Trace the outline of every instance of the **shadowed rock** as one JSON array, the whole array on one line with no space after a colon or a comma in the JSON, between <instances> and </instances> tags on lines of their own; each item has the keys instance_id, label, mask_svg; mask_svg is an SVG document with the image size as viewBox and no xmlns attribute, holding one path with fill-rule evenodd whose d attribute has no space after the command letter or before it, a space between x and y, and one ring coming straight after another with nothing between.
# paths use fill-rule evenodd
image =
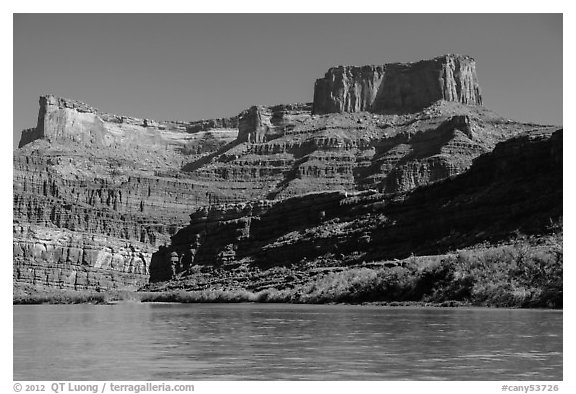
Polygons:
<instances>
[{"instance_id":1,"label":"shadowed rock","mask_svg":"<svg viewBox=\"0 0 576 394\"><path fill-rule=\"evenodd\" d=\"M499 242L518 231L528 234L539 234L562 216L562 130L530 133L499 144L493 151L477 158L469 171L456 177L403 193L385 195L370 191L359 193L333 192L312 193L280 201L255 201L242 204L223 205L200 209L190 215L191 223L172 237L171 245L154 254L155 264L150 267L151 282L185 278L204 271L202 267L211 268L212 280L222 283L233 283L234 275L247 275L249 268L256 272L274 267L301 267L305 261L330 261L334 264L349 264L407 257L411 254L434 254L471 246L486 241Z\"/></svg>"}]
</instances>

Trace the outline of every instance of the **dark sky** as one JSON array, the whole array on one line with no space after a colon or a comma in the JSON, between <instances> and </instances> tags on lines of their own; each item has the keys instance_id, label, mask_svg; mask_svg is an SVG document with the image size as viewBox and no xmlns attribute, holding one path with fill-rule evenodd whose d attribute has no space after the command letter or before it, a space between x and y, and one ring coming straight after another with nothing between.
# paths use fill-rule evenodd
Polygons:
<instances>
[{"instance_id":1,"label":"dark sky","mask_svg":"<svg viewBox=\"0 0 576 394\"><path fill-rule=\"evenodd\" d=\"M175 15L15 14L14 21L14 146L18 143L21 130L36 125L39 95L49 93L83 101L106 112L163 120L193 120L234 115L253 104L274 104L312 101L314 83L329 67L342 64L365 65L426 59L449 53L472 55L477 61L477 70L486 106L511 119L550 124L562 124L562 14L183 14Z\"/></svg>"}]
</instances>

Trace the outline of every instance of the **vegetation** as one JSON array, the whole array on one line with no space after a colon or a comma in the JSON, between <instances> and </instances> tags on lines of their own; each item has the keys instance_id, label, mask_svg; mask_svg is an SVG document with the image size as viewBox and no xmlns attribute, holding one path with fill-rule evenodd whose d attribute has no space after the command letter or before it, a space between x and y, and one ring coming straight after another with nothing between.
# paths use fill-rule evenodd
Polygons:
<instances>
[{"instance_id":1,"label":"vegetation","mask_svg":"<svg viewBox=\"0 0 576 394\"><path fill-rule=\"evenodd\" d=\"M182 290L178 291L158 292L151 292L139 293L141 294L140 298L141 302L169 302L192 303L218 303L253 302L258 302L259 300L257 294L243 289L231 290L215 289L217 290L188 291Z\"/></svg>"},{"instance_id":2,"label":"vegetation","mask_svg":"<svg viewBox=\"0 0 576 394\"><path fill-rule=\"evenodd\" d=\"M563 258L561 238L555 237L547 239L543 245L532 245L523 239L511 244L494 247L483 246L440 256L420 257L413 257L406 260L400 266L375 270L364 268L360 268L328 274L317 280L292 291L288 294L284 292L270 293L266 299L270 300L312 303L337 302L354 303L380 301L392 302L397 301L416 301L430 303L443 303L451 301L478 306L562 308Z\"/></svg>"},{"instance_id":3,"label":"vegetation","mask_svg":"<svg viewBox=\"0 0 576 394\"><path fill-rule=\"evenodd\" d=\"M29 285L24 288L14 288L13 293L13 304L108 304L120 301L140 301L140 295L134 291L114 290L102 292L94 291L76 291L69 289L35 289Z\"/></svg>"},{"instance_id":4,"label":"vegetation","mask_svg":"<svg viewBox=\"0 0 576 394\"><path fill-rule=\"evenodd\" d=\"M104 304L108 302L108 298L105 293L89 292L79 292L71 290L56 290L52 291L45 291L28 294L13 295L13 304L86 304L84 303L93 304Z\"/></svg>"},{"instance_id":5,"label":"vegetation","mask_svg":"<svg viewBox=\"0 0 576 394\"><path fill-rule=\"evenodd\" d=\"M127 292L116 291L103 293L89 292L57 291L14 296L14 304L61 303L65 304L84 303L108 303L117 301L205 303L226 302L331 303L352 303L379 302L391 305L418 303L429 305L465 305L507 307L531 307L562 308L563 282L563 264L562 235L555 235L538 241L521 239L509 244L497 246L480 245L472 249L460 250L446 255L411 257L400 262L396 267L375 269L359 267L320 275L313 280L281 290L270 288L255 293L244 289L213 289L197 291Z\"/></svg>"}]
</instances>

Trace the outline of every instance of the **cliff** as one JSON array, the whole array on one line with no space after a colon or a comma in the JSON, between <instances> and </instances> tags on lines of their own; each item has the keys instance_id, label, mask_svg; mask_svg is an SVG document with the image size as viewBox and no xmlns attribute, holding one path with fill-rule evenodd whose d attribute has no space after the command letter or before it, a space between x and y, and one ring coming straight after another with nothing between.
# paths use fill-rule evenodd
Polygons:
<instances>
[{"instance_id":1,"label":"cliff","mask_svg":"<svg viewBox=\"0 0 576 394\"><path fill-rule=\"evenodd\" d=\"M18 147L22 147L35 140L44 139L51 141L71 141L85 145L107 147L113 147L121 144L127 147L132 146L141 146L185 144L187 135L210 130L236 130L238 125L237 117L195 121L191 122L169 121L158 121L105 113L82 102L50 95L40 96L39 103L38 123L36 127L23 131Z\"/></svg>"},{"instance_id":2,"label":"cliff","mask_svg":"<svg viewBox=\"0 0 576 394\"><path fill-rule=\"evenodd\" d=\"M280 201L261 201L199 209L190 215L190 224L174 235L171 244L154 253L150 267L150 282L176 280L175 286L187 286L191 289L201 289L205 286L245 288L259 282L249 278L272 276L276 267L289 267L300 274L312 268L350 266L404 258L412 255L437 254L486 242L496 242L507 239L519 231L525 234L540 234L562 217L562 129L553 133L529 133L500 144L493 151L477 158L471 168L464 174L408 192L386 195L373 192L352 193L340 192L313 193Z\"/></svg>"},{"instance_id":3,"label":"cliff","mask_svg":"<svg viewBox=\"0 0 576 394\"><path fill-rule=\"evenodd\" d=\"M80 289L138 288L148 281L148 267L152 252L186 223L186 212L210 201L214 188L208 183L179 176L178 169L189 159L202 157L237 139L237 117L187 122L163 122L105 113L78 101L48 95L40 97L37 127L23 131L19 149L14 152L13 203L14 225L14 283L33 283L39 286Z\"/></svg>"},{"instance_id":4,"label":"cliff","mask_svg":"<svg viewBox=\"0 0 576 394\"><path fill-rule=\"evenodd\" d=\"M442 101L416 113L399 115L395 114L346 113L321 115L312 115L298 107L253 107L240 115L238 140L204 159L187 164L183 169L193 176L208 180L222 190L233 181L247 201L253 198L285 198L312 191L333 190L345 190L356 191L374 189L388 193L404 191L460 173L468 168L474 158L493 149L496 143L528 130L548 128L540 125L518 123L505 119L482 107Z\"/></svg>"},{"instance_id":5,"label":"cliff","mask_svg":"<svg viewBox=\"0 0 576 394\"><path fill-rule=\"evenodd\" d=\"M149 274L148 269L150 258L155 249L147 243L94 233L28 224L21 225L15 224L14 229L13 269L14 271L14 284L30 284L40 287L80 290L137 289L148 283Z\"/></svg>"},{"instance_id":6,"label":"cliff","mask_svg":"<svg viewBox=\"0 0 576 394\"><path fill-rule=\"evenodd\" d=\"M479 105L472 59L450 56L408 65L367 66L353 72L347 81L368 78L372 87L384 72L377 91L360 88L361 100L346 96L351 104L344 105L364 112L312 114L312 104L255 105L233 117L193 121L158 121L106 113L78 101L50 96L41 96L37 126L23 131L20 146L13 156L14 283L50 287L82 289L134 288L145 284L155 265L162 272L154 279L185 275L199 267L218 267L252 258L260 266L283 264L322 255L324 248L349 238L347 246L337 253L347 259L356 252L357 239L367 237L337 226L326 231L334 234L334 239L311 238L293 243L292 235L325 223L325 218L357 215L371 201L387 201L389 195L408 196L410 191L467 173L476 158L492 151L497 144L518 136L549 134L555 127L513 122ZM385 103L394 96L380 94L397 86L411 86L418 97L415 80L440 83L427 97L440 94L444 98L417 112L398 113L366 112L367 103ZM188 223L191 211L199 231L189 240L190 229L178 234ZM359 220L350 226L368 231L375 224ZM409 217L423 207L406 205ZM391 235L384 244L403 245ZM278 245L268 237L278 236ZM394 231L401 235L403 226ZM392 102L381 106L393 108Z\"/></svg>"},{"instance_id":7,"label":"cliff","mask_svg":"<svg viewBox=\"0 0 576 394\"><path fill-rule=\"evenodd\" d=\"M242 112L239 116L238 129L239 127L238 141L252 143L263 143L283 135L288 131L293 129L299 123L310 116L311 104L291 104L287 105L278 105L270 107L262 106L254 106Z\"/></svg>"},{"instance_id":8,"label":"cliff","mask_svg":"<svg viewBox=\"0 0 576 394\"><path fill-rule=\"evenodd\" d=\"M318 114L350 112L402 113L418 111L439 100L443 100L472 105L482 105L481 92L476 73L475 61L471 57L459 55L446 55L434 59L410 63L396 63L381 65L356 67L352 66L340 66L329 69L324 77L316 81L314 92L313 113Z\"/></svg>"}]
</instances>

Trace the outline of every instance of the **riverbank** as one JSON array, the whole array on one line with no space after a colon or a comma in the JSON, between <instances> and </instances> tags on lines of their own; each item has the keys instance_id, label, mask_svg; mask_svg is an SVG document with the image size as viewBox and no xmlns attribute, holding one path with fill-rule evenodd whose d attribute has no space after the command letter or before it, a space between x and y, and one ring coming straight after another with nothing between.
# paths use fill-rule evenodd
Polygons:
<instances>
[{"instance_id":1,"label":"riverbank","mask_svg":"<svg viewBox=\"0 0 576 394\"><path fill-rule=\"evenodd\" d=\"M25 288L14 288L13 304L76 304L80 303L107 304L121 301L144 302L213 303L233 303L244 302L267 303L327 304L331 303L399 305L415 304L422 305L502 307L515 308L544 308L561 309L563 305L563 266L562 233L536 239L522 239L506 244L493 246L479 245L473 248L435 256L412 256L403 260L358 265L351 267L324 268L315 271L315 275L304 276L302 272L285 268L282 274L283 282L272 282L267 288L255 287L249 279L239 286L237 280L230 276L214 285L199 289L197 278L183 278L179 281L167 282L135 291L122 290L102 291L83 291Z\"/></svg>"},{"instance_id":2,"label":"riverbank","mask_svg":"<svg viewBox=\"0 0 576 394\"><path fill-rule=\"evenodd\" d=\"M338 303L356 304L367 303L389 303L458 304L478 306L524 308L563 308L563 263L562 232L534 238L521 237L504 244L495 245L481 244L471 248L433 256L412 256L402 260L364 263L346 267L337 266L337 261L322 261L323 265L305 269L290 267L277 268L277 274L262 272L252 273L239 270L218 272L209 278L218 277L218 286L207 286L200 275L147 287L151 292L143 296L142 301L181 302L270 302L315 304ZM209 290L199 288L205 285Z\"/></svg>"},{"instance_id":3,"label":"riverbank","mask_svg":"<svg viewBox=\"0 0 576 394\"><path fill-rule=\"evenodd\" d=\"M81 304L104 305L112 305L129 302L138 303L180 304L193 303L250 303L254 304L263 303L289 303L285 302L266 301L258 300L258 295L252 295L248 297L240 297L233 293L221 295L217 298L206 298L202 300L189 294L184 296L171 293L153 293L133 292L121 295L114 292L83 292L63 291L61 292L50 292L31 294L27 296L19 296L14 298L13 305L74 305ZM349 305L395 307L465 307L482 306L459 301L429 302L415 301L396 301L388 302L380 301L378 302L346 303L342 302L330 302L321 304L328 305Z\"/></svg>"}]
</instances>

